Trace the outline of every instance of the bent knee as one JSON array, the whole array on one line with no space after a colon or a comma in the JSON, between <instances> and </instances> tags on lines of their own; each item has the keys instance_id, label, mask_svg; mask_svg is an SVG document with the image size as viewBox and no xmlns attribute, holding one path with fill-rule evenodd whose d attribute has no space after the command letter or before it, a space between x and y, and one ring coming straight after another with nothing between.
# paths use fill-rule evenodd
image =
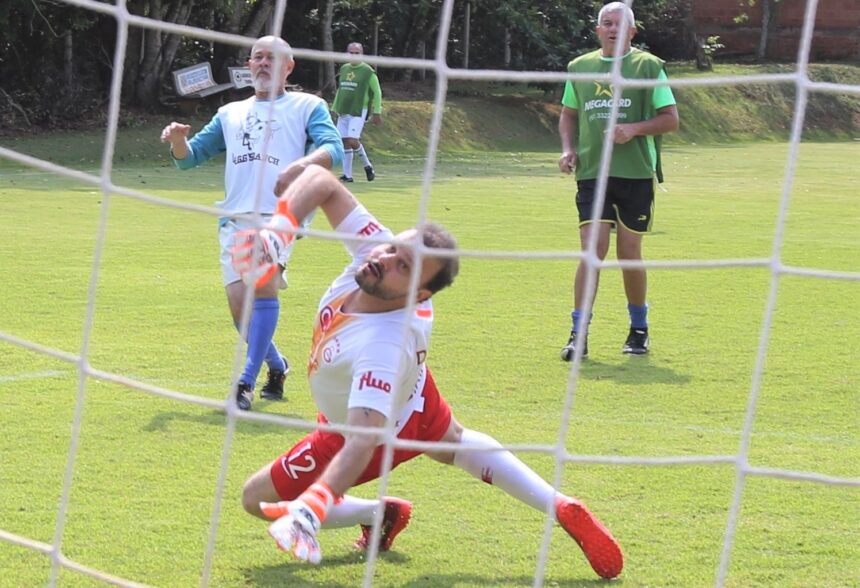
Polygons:
<instances>
[{"instance_id":1,"label":"bent knee","mask_svg":"<svg viewBox=\"0 0 860 588\"><path fill-rule=\"evenodd\" d=\"M262 518L262 513L259 505L260 501L257 494L252 487L252 480L248 480L244 485L241 498L242 506L247 513L257 517Z\"/></svg>"}]
</instances>

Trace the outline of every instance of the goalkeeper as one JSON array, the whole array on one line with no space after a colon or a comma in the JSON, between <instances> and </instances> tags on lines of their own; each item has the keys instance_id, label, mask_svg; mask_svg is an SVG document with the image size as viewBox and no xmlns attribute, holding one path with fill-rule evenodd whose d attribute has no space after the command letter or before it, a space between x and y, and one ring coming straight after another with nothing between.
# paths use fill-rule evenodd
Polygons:
<instances>
[{"instance_id":1,"label":"goalkeeper","mask_svg":"<svg viewBox=\"0 0 860 588\"><path fill-rule=\"evenodd\" d=\"M299 222L319 206L335 230L353 236L344 242L352 260L326 291L318 307L308 365L310 389L319 411L318 422L382 430L392 418L398 439L451 443L462 448L426 452L432 459L458 467L543 513L553 509L560 525L578 542L595 572L606 579L620 574L623 563L621 550L612 535L580 501L561 494L489 435L460 426L438 389L425 362L434 315L431 297L452 283L459 269L455 240L443 227L431 223L393 235L327 170L311 165L292 183L281 198L272 224L261 236L280 233L286 245ZM250 477L243 488L243 507L252 515L273 520L268 530L280 548L299 559L319 563L321 556L317 535L319 529L361 525L361 534L354 546L362 551L368 547L375 515L382 508L379 549L386 551L410 520L412 504L393 496L375 501L348 496L349 488L380 477L384 449L377 434L352 432L345 435L318 428ZM243 243L233 251L234 264L241 273L259 269L251 259L252 247ZM393 453L392 469L423 452L397 448ZM409 308L410 283L413 272L420 272L413 307ZM432 252L421 260L415 255L418 242ZM492 451L471 451L467 448L484 448ZM445 250L445 254L433 255L432 250ZM379 244L379 238L394 241Z\"/></svg>"},{"instance_id":2,"label":"goalkeeper","mask_svg":"<svg viewBox=\"0 0 860 588\"><path fill-rule=\"evenodd\" d=\"M275 208L276 195L309 164L319 164L329 168L340 161L342 154L340 139L325 102L316 96L299 92L285 93L286 80L295 65L289 45L281 38L266 35L253 44L248 62L254 84L255 96L223 106L203 129L188 140L189 126L175 121L163 129L161 140L170 143L173 160L178 169L185 170L199 165L226 151L225 178L225 197L218 205L224 215L218 220L223 281L234 325L240 324L247 287L232 268L230 253L237 232L248 229L254 224L253 220L235 216L259 211L264 219L269 219ZM267 380L261 390L261 397L279 401L283 396L283 383L289 367L273 341L279 314L278 291L286 286L286 275L273 272L256 281L255 296L248 328L246 362L235 388L237 406L243 410L250 410L257 377L264 361L268 364ZM285 248L280 253L284 266L291 250Z\"/></svg>"}]
</instances>

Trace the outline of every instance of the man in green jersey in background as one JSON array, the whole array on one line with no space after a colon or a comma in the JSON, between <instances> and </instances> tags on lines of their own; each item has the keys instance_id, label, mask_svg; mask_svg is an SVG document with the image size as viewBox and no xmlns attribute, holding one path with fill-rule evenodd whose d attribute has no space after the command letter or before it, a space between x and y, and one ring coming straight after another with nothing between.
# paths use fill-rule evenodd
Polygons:
<instances>
[{"instance_id":1,"label":"man in green jersey in background","mask_svg":"<svg viewBox=\"0 0 860 588\"><path fill-rule=\"evenodd\" d=\"M371 66L361 61L364 49L360 43L350 43L347 48L347 53L354 57L340 68L338 76L339 82L332 109L338 115L337 128L342 138L344 147L343 174L339 179L344 182L353 182L352 171L353 154L357 153L362 162L368 181L373 181L375 177L374 169L360 140L362 130L370 112L372 122L378 125L381 121L382 99L380 84L375 71Z\"/></svg>"},{"instance_id":2,"label":"man in green jersey in background","mask_svg":"<svg viewBox=\"0 0 860 588\"><path fill-rule=\"evenodd\" d=\"M559 160L559 169L566 174L575 171L581 247L586 250L592 230L598 230L596 254L602 261L608 252L611 228L616 228L616 253L619 260L642 260L642 236L651 230L654 202L654 179L662 180L660 165L660 135L677 130L679 122L674 96L668 86L645 88L624 88L619 101L605 201L595 227L590 223L601 161L601 154L614 100L613 86L606 81L566 81L559 127L563 153ZM600 9L596 31L602 48L578 57L569 63L568 72L580 74L604 74L610 72L616 59L621 59L620 72L625 79L667 80L663 61L647 52L630 47L636 31L633 11L622 2L612 2ZM647 285L645 270L640 268L622 269L631 325L622 352L637 355L647 353L649 344L646 295ZM571 334L561 353L563 361L572 361L577 337L586 337L591 314L584 306L586 295L586 264L580 261L575 278ZM588 356L587 338L583 343L583 358Z\"/></svg>"}]
</instances>

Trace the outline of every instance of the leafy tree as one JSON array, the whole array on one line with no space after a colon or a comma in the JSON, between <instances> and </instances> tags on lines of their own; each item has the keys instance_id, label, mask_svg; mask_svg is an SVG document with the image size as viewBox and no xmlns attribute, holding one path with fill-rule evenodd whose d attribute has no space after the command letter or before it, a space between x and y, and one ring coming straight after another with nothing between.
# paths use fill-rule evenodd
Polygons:
<instances>
[{"instance_id":1,"label":"leafy tree","mask_svg":"<svg viewBox=\"0 0 860 588\"><path fill-rule=\"evenodd\" d=\"M780 4L780 0L746 0L747 7L753 7L759 2L761 3L762 15L762 19L759 40L756 50L756 60L763 61L766 57L769 40L773 35L777 29L778 13ZM742 11L734 20L738 24L746 22L750 19L746 11Z\"/></svg>"}]
</instances>

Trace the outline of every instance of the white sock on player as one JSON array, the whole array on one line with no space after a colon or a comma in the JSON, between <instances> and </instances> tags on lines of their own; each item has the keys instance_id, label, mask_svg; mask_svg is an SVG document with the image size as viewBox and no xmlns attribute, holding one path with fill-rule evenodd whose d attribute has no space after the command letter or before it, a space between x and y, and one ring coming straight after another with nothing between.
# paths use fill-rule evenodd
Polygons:
<instances>
[{"instance_id":1,"label":"white sock on player","mask_svg":"<svg viewBox=\"0 0 860 588\"><path fill-rule=\"evenodd\" d=\"M363 167L367 167L372 166L371 161L370 161L362 144L360 144L357 150L355 150L362 162Z\"/></svg>"},{"instance_id":2,"label":"white sock on player","mask_svg":"<svg viewBox=\"0 0 860 588\"><path fill-rule=\"evenodd\" d=\"M353 177L352 171L353 157L354 150L350 149L345 149L342 164L343 171L343 175L349 178Z\"/></svg>"},{"instance_id":3,"label":"white sock on player","mask_svg":"<svg viewBox=\"0 0 860 588\"><path fill-rule=\"evenodd\" d=\"M357 525L372 525L377 508L383 503L379 500L373 500L363 499L347 495L344 495L341 502L336 503L329 509L325 520L322 526L324 528L336 528L349 527Z\"/></svg>"},{"instance_id":4,"label":"white sock on player","mask_svg":"<svg viewBox=\"0 0 860 588\"><path fill-rule=\"evenodd\" d=\"M557 494L553 487L510 452L506 450L496 451L459 451L455 453L454 464L473 476L499 488L518 500L545 513L553 503ZM500 448L501 444L490 436L474 430L464 429L461 440L463 444Z\"/></svg>"}]
</instances>

